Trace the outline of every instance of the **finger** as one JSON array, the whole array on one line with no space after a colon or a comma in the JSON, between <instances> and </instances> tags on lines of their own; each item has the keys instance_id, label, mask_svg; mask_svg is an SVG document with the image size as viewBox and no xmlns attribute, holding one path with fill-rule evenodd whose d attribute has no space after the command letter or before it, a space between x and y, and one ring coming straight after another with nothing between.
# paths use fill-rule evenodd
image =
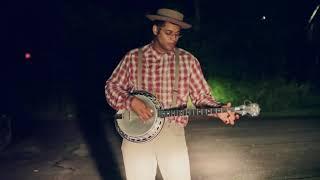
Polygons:
<instances>
[{"instance_id":1,"label":"finger","mask_svg":"<svg viewBox=\"0 0 320 180\"><path fill-rule=\"evenodd\" d=\"M233 119L231 118L230 117L229 121L231 125L232 125L236 124L234 122L234 117Z\"/></svg>"},{"instance_id":2,"label":"finger","mask_svg":"<svg viewBox=\"0 0 320 180\"><path fill-rule=\"evenodd\" d=\"M143 117L145 121L149 119L151 116L147 113L149 112L144 112L143 115Z\"/></svg>"},{"instance_id":3,"label":"finger","mask_svg":"<svg viewBox=\"0 0 320 180\"><path fill-rule=\"evenodd\" d=\"M154 110L150 108L149 107L147 111L148 117L149 118L151 118L154 114Z\"/></svg>"},{"instance_id":4,"label":"finger","mask_svg":"<svg viewBox=\"0 0 320 180\"><path fill-rule=\"evenodd\" d=\"M223 118L222 117L222 121L226 124L229 124L229 121L227 117Z\"/></svg>"},{"instance_id":5,"label":"finger","mask_svg":"<svg viewBox=\"0 0 320 180\"><path fill-rule=\"evenodd\" d=\"M144 122L145 120L143 116L138 116L141 121Z\"/></svg>"},{"instance_id":6,"label":"finger","mask_svg":"<svg viewBox=\"0 0 320 180\"><path fill-rule=\"evenodd\" d=\"M229 112L228 113L228 118L231 119L235 119L235 113Z\"/></svg>"},{"instance_id":7,"label":"finger","mask_svg":"<svg viewBox=\"0 0 320 180\"><path fill-rule=\"evenodd\" d=\"M224 123L227 124L228 122L227 114L225 113L218 113L217 115L220 120Z\"/></svg>"},{"instance_id":8,"label":"finger","mask_svg":"<svg viewBox=\"0 0 320 180\"><path fill-rule=\"evenodd\" d=\"M147 114L149 118L153 116L153 109L148 108L146 112L146 114Z\"/></svg>"},{"instance_id":9,"label":"finger","mask_svg":"<svg viewBox=\"0 0 320 180\"><path fill-rule=\"evenodd\" d=\"M233 124L235 124L235 122L239 119L239 115L234 113L233 116L233 120L232 118Z\"/></svg>"},{"instance_id":10,"label":"finger","mask_svg":"<svg viewBox=\"0 0 320 180\"><path fill-rule=\"evenodd\" d=\"M228 102L225 107L227 108L227 112L229 115L230 111L231 104L232 103Z\"/></svg>"},{"instance_id":11,"label":"finger","mask_svg":"<svg viewBox=\"0 0 320 180\"><path fill-rule=\"evenodd\" d=\"M144 120L149 118L150 116L151 118L150 112L150 108L149 110L146 106L145 108L141 108L139 112L139 114Z\"/></svg>"},{"instance_id":12,"label":"finger","mask_svg":"<svg viewBox=\"0 0 320 180\"><path fill-rule=\"evenodd\" d=\"M228 123L226 124L232 124L232 118L233 120L232 113L228 112L226 114L226 118Z\"/></svg>"},{"instance_id":13,"label":"finger","mask_svg":"<svg viewBox=\"0 0 320 180\"><path fill-rule=\"evenodd\" d=\"M148 120L149 119L147 114L146 114L144 110L140 110L142 111L139 111L138 115L141 120L144 121Z\"/></svg>"}]
</instances>

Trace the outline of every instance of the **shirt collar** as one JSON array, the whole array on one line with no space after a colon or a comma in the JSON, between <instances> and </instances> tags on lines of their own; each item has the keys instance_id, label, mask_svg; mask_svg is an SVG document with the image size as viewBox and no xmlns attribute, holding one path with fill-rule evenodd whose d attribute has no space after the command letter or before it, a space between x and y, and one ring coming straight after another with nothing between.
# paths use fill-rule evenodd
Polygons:
<instances>
[{"instance_id":1,"label":"shirt collar","mask_svg":"<svg viewBox=\"0 0 320 180\"><path fill-rule=\"evenodd\" d=\"M155 51L154 45L154 41L153 41L149 44L149 48L153 56L157 57L155 58L162 57L166 54L170 57L172 57L174 55L174 51L170 51L165 53L161 53L156 50Z\"/></svg>"}]
</instances>

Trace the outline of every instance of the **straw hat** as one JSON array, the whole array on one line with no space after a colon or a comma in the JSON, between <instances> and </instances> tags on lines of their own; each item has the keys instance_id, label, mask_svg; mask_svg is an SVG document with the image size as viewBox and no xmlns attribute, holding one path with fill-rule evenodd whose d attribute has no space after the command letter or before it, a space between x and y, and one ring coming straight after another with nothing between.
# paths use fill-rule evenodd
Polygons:
<instances>
[{"instance_id":1,"label":"straw hat","mask_svg":"<svg viewBox=\"0 0 320 180\"><path fill-rule=\"evenodd\" d=\"M157 20L170 22L179 26L183 29L188 29L192 27L193 26L183 21L184 15L181 13L175 10L164 8L162 8L157 10L157 14L153 15L151 14L147 14L146 17L152 21L153 21Z\"/></svg>"}]
</instances>

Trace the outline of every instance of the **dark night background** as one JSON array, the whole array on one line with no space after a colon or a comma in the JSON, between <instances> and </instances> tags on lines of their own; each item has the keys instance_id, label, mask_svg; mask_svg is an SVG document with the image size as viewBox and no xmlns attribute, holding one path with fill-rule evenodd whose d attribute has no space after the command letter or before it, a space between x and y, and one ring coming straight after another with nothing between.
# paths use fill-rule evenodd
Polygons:
<instances>
[{"instance_id":1,"label":"dark night background","mask_svg":"<svg viewBox=\"0 0 320 180\"><path fill-rule=\"evenodd\" d=\"M29 124L29 120L62 119L89 116L94 119L102 112L114 113L105 102L104 93L104 83L122 57L128 50L149 43L152 37L151 32L151 24L145 17L146 13L153 12L160 7L171 7L181 10L186 16L186 21L193 24L194 28L185 32L179 46L193 53L200 60L206 77L222 77L244 82L253 81L261 81L280 78L297 83L307 83L318 91L319 85L319 48L319 12L311 23L307 23L317 4L315 1L245 1L162 1L157 3L146 1L11 1L4 4L5 10L3 14L5 21L1 23L4 30L1 66L1 113L9 114L15 121L25 125ZM25 58L25 53L31 53L31 59Z\"/></svg>"},{"instance_id":2,"label":"dark night background","mask_svg":"<svg viewBox=\"0 0 320 180\"><path fill-rule=\"evenodd\" d=\"M302 1L294 2L285 0L281 1L193 1L188 1L163 1L159 3L151 3L147 1L44 1L11 1L5 5L3 26L5 31L4 36L1 70L3 86L2 88L5 107L17 106L17 102L23 102L30 101L35 103L60 93L74 96L78 94L85 96L82 100L89 99L104 104L103 91L104 83L121 58L128 50L148 43L152 38L151 34L150 23L144 16L147 12L154 12L159 7L165 6L177 8L185 13L187 20L194 25L194 29L186 31L179 45L195 54L203 65L205 73L213 72L218 75L236 78L240 76L248 76L258 78L281 76L299 81L311 81L319 84L317 80L319 61L319 57L314 55L316 50L313 45L318 43L308 42L308 20L317 5L315 1ZM24 55L29 52L33 57L29 60L25 59ZM222 66L217 69L216 64Z\"/></svg>"},{"instance_id":3,"label":"dark night background","mask_svg":"<svg viewBox=\"0 0 320 180\"><path fill-rule=\"evenodd\" d=\"M2 46L0 72L1 87L0 94L1 99L0 108L1 116L5 115L12 118L14 141L32 134L44 124L58 120L76 120L83 132L96 157L103 156L111 152L106 152L99 146L106 147L105 141L93 131L101 129L99 120L106 115L111 115L115 112L105 102L104 88L105 82L125 53L131 49L148 44L152 39L151 24L144 15L155 12L160 6L178 9L186 15L185 20L193 25L193 29L184 31L178 46L194 54L200 61L206 78L210 80L218 79L231 89L241 84L247 88L240 87L233 94L243 100L239 94L251 94L251 98L259 102L266 112L277 113L277 105L283 109L308 108L312 107L315 112L319 112L320 66L320 50L319 46L320 16L319 11L309 23L309 19L320 2L308 0L300 1L281 0L257 1L251 0L233 1L187 0L183 1L173 0L152 2L145 0L136 1L128 0L109 1L105 0L75 1L52 0L48 1L33 0L25 1L12 0L2 3L1 17L5 20L1 22L2 35L1 42ZM227 100L238 100L227 93ZM30 53L32 58L25 58L26 53ZM97 160L98 168L101 163Z\"/></svg>"},{"instance_id":4,"label":"dark night background","mask_svg":"<svg viewBox=\"0 0 320 180\"><path fill-rule=\"evenodd\" d=\"M128 50L149 43L152 37L151 32L151 23L144 17L147 12L155 12L158 7L171 7L182 11L186 16L186 21L193 24L194 28L185 32L179 46L193 53L200 60L206 77L217 76L242 81L273 79L279 77L299 83L311 83L313 87L319 87L319 55L318 51L319 43L319 16L319 12L312 22L314 26L312 30L308 21L317 4L315 1L246 1L162 1L157 3L146 1L11 1L4 4L5 10L3 14L5 21L1 23L4 28L4 36L1 66L1 111L10 115L18 122L26 123L32 119L58 119L77 116L81 113L90 116L96 116L102 112L113 112L105 102L104 93L104 83L122 57ZM31 59L25 59L25 53L31 53Z\"/></svg>"}]
</instances>

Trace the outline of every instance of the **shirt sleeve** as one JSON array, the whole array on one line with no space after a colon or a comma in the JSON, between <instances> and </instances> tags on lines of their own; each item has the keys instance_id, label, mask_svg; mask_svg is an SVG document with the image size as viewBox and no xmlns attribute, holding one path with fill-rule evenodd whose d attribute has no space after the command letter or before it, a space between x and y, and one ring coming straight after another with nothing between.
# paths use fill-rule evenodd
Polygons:
<instances>
[{"instance_id":1,"label":"shirt sleeve","mask_svg":"<svg viewBox=\"0 0 320 180\"><path fill-rule=\"evenodd\" d=\"M105 88L105 94L107 102L113 109L117 110L130 109L130 105L132 97L131 95L130 97L130 92L132 89L132 87L129 82L130 68L131 62L130 64L131 56L129 52L121 61L113 72L109 79L106 81Z\"/></svg>"},{"instance_id":2,"label":"shirt sleeve","mask_svg":"<svg viewBox=\"0 0 320 180\"><path fill-rule=\"evenodd\" d=\"M204 76L201 69L201 67L199 62L194 56L190 66L191 71L190 78L190 97L192 101L192 103L197 107L208 106L217 107L215 106L220 106L220 103L216 101L214 97L211 94L211 89L204 77Z\"/></svg>"}]
</instances>

